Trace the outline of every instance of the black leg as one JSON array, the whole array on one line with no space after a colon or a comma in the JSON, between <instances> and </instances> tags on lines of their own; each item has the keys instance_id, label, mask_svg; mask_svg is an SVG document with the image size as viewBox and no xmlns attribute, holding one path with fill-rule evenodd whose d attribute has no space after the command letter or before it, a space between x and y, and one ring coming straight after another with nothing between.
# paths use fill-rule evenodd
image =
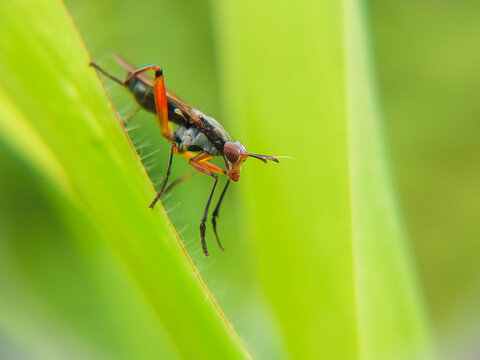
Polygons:
<instances>
[{"instance_id":1,"label":"black leg","mask_svg":"<svg viewBox=\"0 0 480 360\"><path fill-rule=\"evenodd\" d=\"M126 119L122 119L123 124L126 125L128 124L139 111L140 110L140 106L136 106L134 110L129 113L125 118Z\"/></svg>"},{"instance_id":2,"label":"black leg","mask_svg":"<svg viewBox=\"0 0 480 360\"><path fill-rule=\"evenodd\" d=\"M198 173L199 172L196 172L192 173L188 173L176 179L167 186L161 195L160 200L162 200L174 187L183 182L187 180Z\"/></svg>"},{"instance_id":3,"label":"black leg","mask_svg":"<svg viewBox=\"0 0 480 360\"><path fill-rule=\"evenodd\" d=\"M176 144L172 142L170 152L169 161L166 174L161 187L155 198L149 206L149 208L153 209L155 205L160 198L167 183L170 173L173 156L174 151L175 153L176 148Z\"/></svg>"},{"instance_id":4,"label":"black leg","mask_svg":"<svg viewBox=\"0 0 480 360\"><path fill-rule=\"evenodd\" d=\"M93 67L98 71L107 77L114 81L123 86L125 86L125 85L122 81L108 73L99 66L93 62L89 62L91 63L89 65Z\"/></svg>"},{"instance_id":5,"label":"black leg","mask_svg":"<svg viewBox=\"0 0 480 360\"><path fill-rule=\"evenodd\" d=\"M218 181L218 177L215 173L211 172L210 175L215 178L215 182L207 202L201 221L200 226L200 231L202 248L205 256L208 257L209 255L207 249L205 237L205 231L206 229L205 224L207 217L208 212L212 197Z\"/></svg>"},{"instance_id":6,"label":"black leg","mask_svg":"<svg viewBox=\"0 0 480 360\"><path fill-rule=\"evenodd\" d=\"M218 175L202 164L201 162L206 160L212 156L205 151L200 153L189 159L189 164L194 167L197 171L201 172L214 178L215 182L212 189L209 197L201 220L200 227L201 242L203 251L205 256L208 257L209 255L207 249L205 238L205 224L210 204L218 181ZM208 167L212 167L211 163Z\"/></svg>"},{"instance_id":7,"label":"black leg","mask_svg":"<svg viewBox=\"0 0 480 360\"><path fill-rule=\"evenodd\" d=\"M230 180L227 180L227 182L223 190L216 206L212 215L212 219L213 231L215 235L217 243L219 247L223 252L225 250L224 249L220 242L220 241L217 234L216 225L216 221L219 215L219 209L230 182Z\"/></svg>"}]
</instances>

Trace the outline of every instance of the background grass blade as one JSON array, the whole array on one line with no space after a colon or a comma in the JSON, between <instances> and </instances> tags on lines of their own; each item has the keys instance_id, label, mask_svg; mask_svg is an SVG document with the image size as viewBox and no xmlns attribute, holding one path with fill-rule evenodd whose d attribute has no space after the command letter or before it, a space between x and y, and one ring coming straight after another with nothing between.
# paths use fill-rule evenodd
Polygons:
<instances>
[{"instance_id":1,"label":"background grass blade","mask_svg":"<svg viewBox=\"0 0 480 360\"><path fill-rule=\"evenodd\" d=\"M373 80L372 61L364 6L360 1L350 0L346 2L346 19L345 34L346 42L347 95L349 127L349 144L353 238L359 357L363 359L428 359L433 357L424 305L417 284L417 280L410 262L408 247L394 196L385 152L383 127Z\"/></svg>"},{"instance_id":2,"label":"background grass blade","mask_svg":"<svg viewBox=\"0 0 480 360\"><path fill-rule=\"evenodd\" d=\"M153 193L144 173L112 111L93 69L87 67L89 58L62 4L55 1L9 1L3 4L0 14L1 51L0 68L0 146L2 157L2 176L1 297L0 327L4 354L31 353L34 357L87 358L145 358L158 357L243 358L247 356L237 337L213 301L187 257L161 206L155 213L146 208Z\"/></svg>"},{"instance_id":3,"label":"background grass blade","mask_svg":"<svg viewBox=\"0 0 480 360\"><path fill-rule=\"evenodd\" d=\"M247 225L245 230L255 254L265 292L285 342L287 358L317 358L340 359L357 358L353 256L350 209L347 122L345 86L343 32L343 9L340 2L312 2L304 1L263 6L253 1L224 2L218 1L218 33L222 52L223 75L227 106L239 133L248 133L244 141L249 151L293 156L294 160L284 160L277 166L248 161L249 169L242 178L244 195L256 200L246 202Z\"/></svg>"},{"instance_id":4,"label":"background grass blade","mask_svg":"<svg viewBox=\"0 0 480 360\"><path fill-rule=\"evenodd\" d=\"M216 5L218 26L216 33L219 39L225 101L239 133L249 133L245 141L250 151L286 154L296 158L276 166L249 163L249 173L244 176L244 197L256 199L247 203L247 236L255 249L265 292L286 344L286 357L340 359L429 358L428 329L401 227L385 165L386 157L381 133L378 129L379 118L367 55L368 49L360 2L313 2L304 1L263 6L254 1L220 2Z\"/></svg>"}]
</instances>

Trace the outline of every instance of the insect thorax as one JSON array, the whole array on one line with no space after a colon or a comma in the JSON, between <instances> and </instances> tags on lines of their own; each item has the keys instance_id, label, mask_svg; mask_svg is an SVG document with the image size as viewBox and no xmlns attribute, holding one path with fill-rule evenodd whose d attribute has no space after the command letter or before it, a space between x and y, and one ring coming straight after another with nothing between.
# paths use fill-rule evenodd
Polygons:
<instances>
[{"instance_id":1,"label":"insect thorax","mask_svg":"<svg viewBox=\"0 0 480 360\"><path fill-rule=\"evenodd\" d=\"M223 150L224 144L231 140L228 134L220 124L214 119L206 115L199 110L191 107L191 109L185 125L180 125L175 132L180 151L198 151L203 150L214 156L218 156L223 154Z\"/></svg>"},{"instance_id":2,"label":"insect thorax","mask_svg":"<svg viewBox=\"0 0 480 360\"><path fill-rule=\"evenodd\" d=\"M195 128L191 127L187 128L183 126L179 126L175 132L176 139L178 144L178 148L180 152L191 151L199 151L203 150L214 156L222 155L217 147L218 145L210 141L206 135L202 132Z\"/></svg>"}]
</instances>

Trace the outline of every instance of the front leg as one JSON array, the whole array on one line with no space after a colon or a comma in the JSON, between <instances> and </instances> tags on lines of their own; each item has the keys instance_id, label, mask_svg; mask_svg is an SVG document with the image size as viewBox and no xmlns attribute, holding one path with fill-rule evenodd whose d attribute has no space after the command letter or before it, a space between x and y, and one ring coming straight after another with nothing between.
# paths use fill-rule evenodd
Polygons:
<instances>
[{"instance_id":1,"label":"front leg","mask_svg":"<svg viewBox=\"0 0 480 360\"><path fill-rule=\"evenodd\" d=\"M213 177L215 181L206 205L201 221L200 226L200 230L202 249L206 257L210 256L209 255L207 249L205 237L205 233L206 227L205 225L211 200L213 196L218 180L218 175L212 171L203 166L201 161L211 157L208 153L203 152L189 159L189 164L195 168L196 170Z\"/></svg>"},{"instance_id":2,"label":"front leg","mask_svg":"<svg viewBox=\"0 0 480 360\"><path fill-rule=\"evenodd\" d=\"M184 152L180 152L179 154L183 157L189 160L201 154L205 153L207 155L203 155L201 159L197 159L196 162L201 162L202 166L218 174L226 175L227 172L221 168L209 162L208 160L212 158L212 156L206 152L203 152L199 154L196 154L192 152L188 151Z\"/></svg>"}]
</instances>

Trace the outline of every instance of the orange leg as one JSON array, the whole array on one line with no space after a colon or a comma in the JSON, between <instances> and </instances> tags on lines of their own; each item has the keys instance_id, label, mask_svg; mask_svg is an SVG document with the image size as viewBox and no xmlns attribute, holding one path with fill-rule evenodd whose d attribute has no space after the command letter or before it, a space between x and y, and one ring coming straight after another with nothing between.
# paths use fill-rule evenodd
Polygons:
<instances>
[{"instance_id":1,"label":"orange leg","mask_svg":"<svg viewBox=\"0 0 480 360\"><path fill-rule=\"evenodd\" d=\"M165 138L170 141L174 141L174 134L168 119L168 105L162 69L157 66L152 64L138 69L131 73L129 77L122 82L125 84L134 77L146 71L151 70L155 70L154 83L154 92L157 117L162 133Z\"/></svg>"},{"instance_id":2,"label":"orange leg","mask_svg":"<svg viewBox=\"0 0 480 360\"><path fill-rule=\"evenodd\" d=\"M203 164L201 165L211 171L216 172L214 173L225 175L226 171L215 165L207 161L208 160L213 157L207 153L204 153L208 155L204 155L199 161L197 158L196 162L201 163ZM178 153L182 156L189 160L201 154L197 154L190 152L186 151L188 152Z\"/></svg>"},{"instance_id":3,"label":"orange leg","mask_svg":"<svg viewBox=\"0 0 480 360\"><path fill-rule=\"evenodd\" d=\"M194 164L201 163L201 168L204 169L221 174L225 174L225 171L215 165L210 163L206 160L210 159L212 156L205 152L199 154L195 154L190 152L180 153L180 154L188 159L190 164L197 170L205 173L203 170L199 170ZM178 153L178 148L175 143L172 143L170 153L168 165L166 174L160 189L152 202L149 206L149 208L153 209L155 205L162 196L164 192L165 187L169 178L173 157L173 153ZM210 171L206 174L210 175ZM191 164L190 160L194 161ZM184 177L187 178L192 175Z\"/></svg>"}]
</instances>

